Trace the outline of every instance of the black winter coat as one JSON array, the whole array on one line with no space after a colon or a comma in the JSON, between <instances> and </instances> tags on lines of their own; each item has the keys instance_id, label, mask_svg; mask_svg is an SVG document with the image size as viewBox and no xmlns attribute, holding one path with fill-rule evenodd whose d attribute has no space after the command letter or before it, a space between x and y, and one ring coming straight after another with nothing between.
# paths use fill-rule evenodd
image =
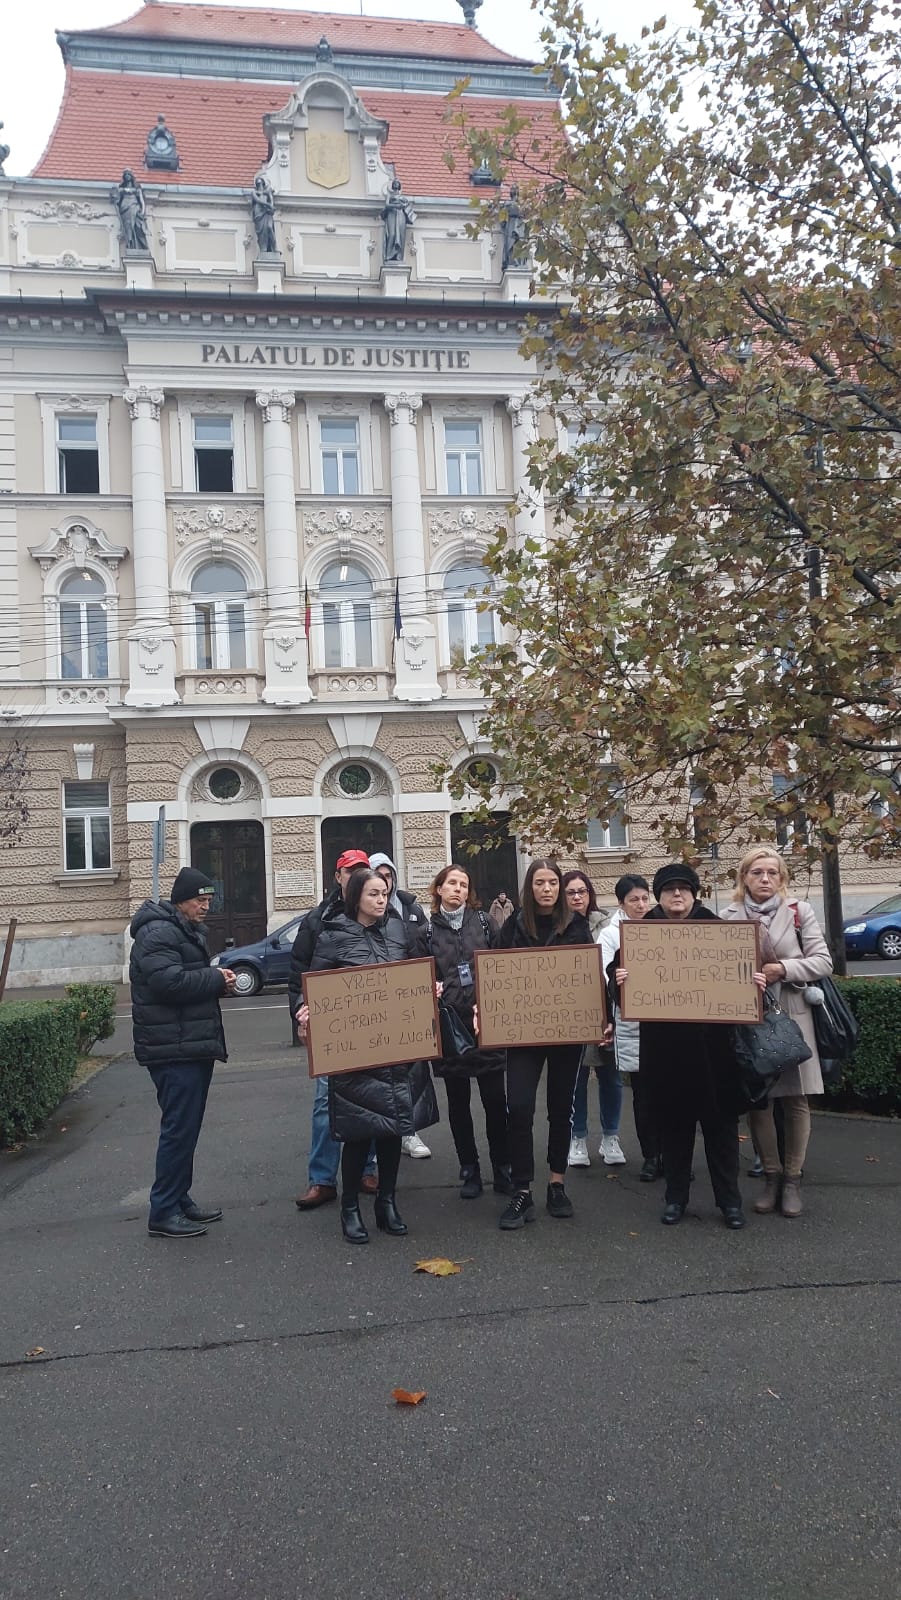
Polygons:
<instances>
[{"instance_id":1,"label":"black winter coat","mask_svg":"<svg viewBox=\"0 0 901 1600\"><path fill-rule=\"evenodd\" d=\"M485 914L467 906L460 930L454 929L440 911L432 915L428 923L415 932L413 953L418 956L431 956L435 959L437 977L443 984L443 1002L450 1006L472 1031L475 996L475 951L495 947L499 931ZM503 1071L506 1063L505 1051L475 1051L462 1056L442 1058L431 1063L437 1076L476 1077L495 1071ZM469 963L473 982L467 986L460 984L459 965Z\"/></svg>"},{"instance_id":2,"label":"black winter coat","mask_svg":"<svg viewBox=\"0 0 901 1600\"><path fill-rule=\"evenodd\" d=\"M289 1008L293 1018L302 1002L302 977L311 967L315 947L323 923L343 913L344 905L340 886L336 884L318 906L312 909L301 924L292 946L289 968L288 989Z\"/></svg>"},{"instance_id":3,"label":"black winter coat","mask_svg":"<svg viewBox=\"0 0 901 1600\"><path fill-rule=\"evenodd\" d=\"M439 1113L428 1061L419 1061L329 1076L328 1083L330 1129L335 1140L364 1141L391 1136L406 1137L439 1121ZM378 923L368 928L342 913L321 926L310 971L377 964L407 959L410 954L407 926L396 914L389 913Z\"/></svg>"},{"instance_id":4,"label":"black winter coat","mask_svg":"<svg viewBox=\"0 0 901 1600\"><path fill-rule=\"evenodd\" d=\"M521 908L508 918L498 932L496 947L504 949L549 947L559 944L593 944L591 930L587 918L580 913L573 913L568 923L561 932L553 932L547 937L533 938L528 932L523 921Z\"/></svg>"},{"instance_id":5,"label":"black winter coat","mask_svg":"<svg viewBox=\"0 0 901 1600\"><path fill-rule=\"evenodd\" d=\"M641 1022L639 1031L639 1068L648 1093L662 1115L666 1115L667 1107L694 1104L698 1112L710 1110L728 1117L738 1111L737 1063L734 1055L732 1026L699 1022ZM687 921L719 921L714 913L696 900ZM644 921L667 921L663 908L656 906L646 914Z\"/></svg>"},{"instance_id":6,"label":"black winter coat","mask_svg":"<svg viewBox=\"0 0 901 1600\"><path fill-rule=\"evenodd\" d=\"M204 928L187 920L170 901L147 901L136 911L130 929L134 942L131 952L129 974L131 987L134 1048L136 1059L146 1066L228 1059L219 1002L227 987L221 969L211 967Z\"/></svg>"}]
</instances>

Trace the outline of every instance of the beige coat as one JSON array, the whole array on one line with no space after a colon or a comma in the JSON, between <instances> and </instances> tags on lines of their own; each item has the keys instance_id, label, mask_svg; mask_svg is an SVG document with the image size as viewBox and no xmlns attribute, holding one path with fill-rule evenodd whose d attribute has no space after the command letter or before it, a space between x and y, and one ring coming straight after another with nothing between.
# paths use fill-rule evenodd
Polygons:
<instances>
[{"instance_id":1,"label":"beige coat","mask_svg":"<svg viewBox=\"0 0 901 1600\"><path fill-rule=\"evenodd\" d=\"M787 899L777 911L769 927L769 940L776 959L785 965L786 979L768 986L773 996L799 1026L812 1053L811 1059L782 1073L771 1092L771 1096L823 1094L823 1083L811 1012L803 997L803 987L832 972L833 966L829 950L812 909L807 902ZM724 920L750 920L742 903L733 902L722 914ZM796 908L800 923L800 945L794 919ZM761 940L765 929L761 923Z\"/></svg>"}]
</instances>

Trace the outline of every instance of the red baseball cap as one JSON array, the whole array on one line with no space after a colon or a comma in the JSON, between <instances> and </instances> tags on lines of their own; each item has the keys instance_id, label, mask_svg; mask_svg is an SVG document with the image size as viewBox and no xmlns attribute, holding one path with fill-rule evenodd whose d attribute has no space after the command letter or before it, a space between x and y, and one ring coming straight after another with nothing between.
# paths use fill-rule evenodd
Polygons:
<instances>
[{"instance_id":1,"label":"red baseball cap","mask_svg":"<svg viewBox=\"0 0 901 1600\"><path fill-rule=\"evenodd\" d=\"M360 850L351 849L343 852L339 857L336 863L336 870L354 867L360 865L369 866L369 858L367 854Z\"/></svg>"}]
</instances>

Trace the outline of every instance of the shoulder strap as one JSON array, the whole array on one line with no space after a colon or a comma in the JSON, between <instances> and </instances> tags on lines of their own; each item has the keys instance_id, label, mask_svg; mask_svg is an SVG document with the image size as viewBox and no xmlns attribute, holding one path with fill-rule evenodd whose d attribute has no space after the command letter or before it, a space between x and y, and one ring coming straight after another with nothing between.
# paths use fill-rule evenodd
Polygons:
<instances>
[{"instance_id":1,"label":"shoulder strap","mask_svg":"<svg viewBox=\"0 0 901 1600\"><path fill-rule=\"evenodd\" d=\"M479 908L478 915L482 928L483 932L490 943L493 927L489 918L483 910Z\"/></svg>"}]
</instances>

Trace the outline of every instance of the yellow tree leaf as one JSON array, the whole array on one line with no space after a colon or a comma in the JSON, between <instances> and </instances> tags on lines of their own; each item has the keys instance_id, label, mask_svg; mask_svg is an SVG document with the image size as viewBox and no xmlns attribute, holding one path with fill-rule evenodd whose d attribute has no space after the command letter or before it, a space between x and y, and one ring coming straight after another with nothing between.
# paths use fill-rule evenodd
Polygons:
<instances>
[{"instance_id":1,"label":"yellow tree leaf","mask_svg":"<svg viewBox=\"0 0 901 1600\"><path fill-rule=\"evenodd\" d=\"M461 1264L446 1258L437 1257L420 1260L415 1263L414 1271L427 1273L436 1277L447 1277L461 1273Z\"/></svg>"},{"instance_id":2,"label":"yellow tree leaf","mask_svg":"<svg viewBox=\"0 0 901 1600\"><path fill-rule=\"evenodd\" d=\"M426 1397L426 1391L409 1391L399 1388L392 1390L392 1397L398 1405L403 1405L416 1406L422 1402Z\"/></svg>"}]
</instances>

